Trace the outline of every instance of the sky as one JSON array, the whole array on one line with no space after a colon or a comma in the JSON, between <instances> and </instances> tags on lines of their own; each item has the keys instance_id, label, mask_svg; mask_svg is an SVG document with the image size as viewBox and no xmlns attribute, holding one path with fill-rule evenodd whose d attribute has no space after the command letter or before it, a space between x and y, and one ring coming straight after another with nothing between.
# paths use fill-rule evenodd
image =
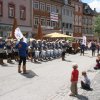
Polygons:
<instances>
[{"instance_id":1,"label":"sky","mask_svg":"<svg viewBox=\"0 0 100 100\"><path fill-rule=\"evenodd\" d=\"M100 0L81 0L85 3L88 3L92 9L96 8L96 11L99 12L100 12Z\"/></svg>"}]
</instances>

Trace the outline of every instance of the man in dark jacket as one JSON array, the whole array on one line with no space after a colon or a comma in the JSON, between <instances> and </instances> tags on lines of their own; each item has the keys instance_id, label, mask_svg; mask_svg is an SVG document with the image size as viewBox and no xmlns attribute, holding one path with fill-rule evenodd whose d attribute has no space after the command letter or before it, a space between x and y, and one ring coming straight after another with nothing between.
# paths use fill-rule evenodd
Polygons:
<instances>
[{"instance_id":1,"label":"man in dark jacket","mask_svg":"<svg viewBox=\"0 0 100 100\"><path fill-rule=\"evenodd\" d=\"M23 38L21 38L20 41L16 46L18 49L20 59L19 62L18 68L18 72L21 73L21 64L23 61L23 67L22 67L24 75L26 72L26 64L27 50L28 46L24 41L23 43Z\"/></svg>"}]
</instances>

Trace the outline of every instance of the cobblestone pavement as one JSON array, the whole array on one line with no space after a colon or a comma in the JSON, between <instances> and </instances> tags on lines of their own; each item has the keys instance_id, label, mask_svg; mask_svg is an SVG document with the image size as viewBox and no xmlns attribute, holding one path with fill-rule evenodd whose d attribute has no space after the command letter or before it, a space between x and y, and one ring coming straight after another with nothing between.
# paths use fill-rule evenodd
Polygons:
<instances>
[{"instance_id":1,"label":"cobblestone pavement","mask_svg":"<svg viewBox=\"0 0 100 100\"><path fill-rule=\"evenodd\" d=\"M84 90L79 87L78 89L79 91L79 95L76 97L71 97L67 94L63 99L60 100L100 100L100 71L98 71L100 70L96 71L96 74L93 80L92 79L92 83L91 86L93 90L92 91L88 91ZM95 72L95 71L94 70L94 72Z\"/></svg>"},{"instance_id":2,"label":"cobblestone pavement","mask_svg":"<svg viewBox=\"0 0 100 100\"><path fill-rule=\"evenodd\" d=\"M78 83L78 92L79 92L78 96L74 97L70 97L69 95L70 91L69 93L70 88L71 87L67 85L67 84L61 87L56 93L57 94L51 97L50 96L48 100L100 100L100 70L95 70L94 71L93 66L88 70L87 71L87 72L89 75L90 78L94 73L94 77L91 81L91 88L94 90L89 91L81 89L80 83ZM69 91L68 89L69 87Z\"/></svg>"},{"instance_id":3,"label":"cobblestone pavement","mask_svg":"<svg viewBox=\"0 0 100 100\"><path fill-rule=\"evenodd\" d=\"M78 87L79 95L76 97L70 97L69 94L68 88L69 88L70 91L70 87L71 86L67 87L67 85L60 88L59 91L57 91L55 96L49 97L49 99L47 100L100 100L100 72L98 71L97 70L96 75L92 81L92 82L91 86L93 90L92 91L88 91L81 89L81 87L79 85L81 84L78 84L79 87ZM94 72L96 71L92 72L92 73L96 73Z\"/></svg>"},{"instance_id":4,"label":"cobblestone pavement","mask_svg":"<svg viewBox=\"0 0 100 100\"><path fill-rule=\"evenodd\" d=\"M94 70L93 67L95 63L95 57L93 57L92 58L90 50L85 53L85 56L80 56L80 54L72 55L70 55L66 57L66 61L62 61L61 59L57 59L50 61L38 63L39 64L32 63L29 61L27 61L27 69L29 69L29 74L26 75L20 74L17 73L17 69L18 63L14 62L14 64L9 64L6 66L0 66L0 100L100 100L99 91L99 87L100 77L99 79L100 74L99 70ZM78 89L79 93L78 97L71 97L69 96L70 90L70 77L72 69L72 67L71 67L73 62L74 62L78 63L79 67L78 68L80 72L80 75L78 85ZM92 85L93 91L86 91L81 89L80 86L80 84L81 72L84 70L88 72L88 75L92 81ZM6 60L5 61L6 63Z\"/></svg>"},{"instance_id":5,"label":"cobblestone pavement","mask_svg":"<svg viewBox=\"0 0 100 100\"><path fill-rule=\"evenodd\" d=\"M86 91L82 93L84 94L81 94L87 97L87 99L85 100L100 100L100 71L99 71L92 82L92 85L93 91Z\"/></svg>"}]
</instances>

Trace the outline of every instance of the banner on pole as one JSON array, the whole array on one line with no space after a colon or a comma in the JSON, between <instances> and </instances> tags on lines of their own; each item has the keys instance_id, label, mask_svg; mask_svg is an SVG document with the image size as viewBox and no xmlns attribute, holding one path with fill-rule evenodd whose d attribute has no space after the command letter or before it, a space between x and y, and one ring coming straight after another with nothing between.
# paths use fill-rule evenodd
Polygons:
<instances>
[{"instance_id":1,"label":"banner on pole","mask_svg":"<svg viewBox=\"0 0 100 100\"><path fill-rule=\"evenodd\" d=\"M27 43L27 40L23 35L19 27L18 26L15 30L15 34L14 34L16 38L18 41L22 38L23 38L23 42Z\"/></svg>"},{"instance_id":2,"label":"banner on pole","mask_svg":"<svg viewBox=\"0 0 100 100\"><path fill-rule=\"evenodd\" d=\"M19 27L16 28L14 34L15 32L14 36L15 34L16 39L21 40L19 39L23 38L23 35Z\"/></svg>"},{"instance_id":3,"label":"banner on pole","mask_svg":"<svg viewBox=\"0 0 100 100\"><path fill-rule=\"evenodd\" d=\"M83 38L82 45L83 43L86 47L86 40L87 42L86 37L87 36L83 36Z\"/></svg>"}]
</instances>

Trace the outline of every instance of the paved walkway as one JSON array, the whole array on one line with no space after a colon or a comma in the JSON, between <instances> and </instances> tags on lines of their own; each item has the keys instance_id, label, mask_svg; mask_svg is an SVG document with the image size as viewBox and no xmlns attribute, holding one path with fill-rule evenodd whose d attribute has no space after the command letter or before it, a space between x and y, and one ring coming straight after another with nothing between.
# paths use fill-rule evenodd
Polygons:
<instances>
[{"instance_id":1,"label":"paved walkway","mask_svg":"<svg viewBox=\"0 0 100 100\"><path fill-rule=\"evenodd\" d=\"M91 87L93 90L92 91L88 91L81 89L80 83L78 83L78 91L79 95L77 97L73 97L69 96L69 92L70 93L68 90L68 87L70 91L70 86L69 87L65 85L66 86L61 87L57 93L56 93L55 97L49 98L49 100L100 100L100 70L95 70L91 68L91 70L90 68L87 72L91 74L91 75L94 74L95 74L95 75L91 82Z\"/></svg>"},{"instance_id":2,"label":"paved walkway","mask_svg":"<svg viewBox=\"0 0 100 100\"><path fill-rule=\"evenodd\" d=\"M85 56L80 56L80 54L72 55L70 55L66 57L67 61L63 61L60 59L56 59L51 61L38 63L39 64L31 63L29 60L27 63L27 69L29 69L29 74L26 75L20 74L17 73L17 69L18 63L14 62L14 64L8 64L8 66L0 66L0 100L96 100L100 100L99 93L99 84L100 80L99 76L100 76L99 70L94 70L93 67L95 63L95 57L93 57L91 56L91 52L87 51L86 50ZM78 63L79 67L78 68L80 72L81 73L81 71L85 70L89 73L88 74L92 81L92 85L93 91L86 91L81 89L80 87L80 83L79 81L78 88L79 94L78 98L69 96L70 88L70 77L72 69L72 67L71 67L73 62L74 62ZM78 79L80 80L81 77ZM81 75L80 73L80 77ZM93 98L94 96L94 99Z\"/></svg>"},{"instance_id":3,"label":"paved walkway","mask_svg":"<svg viewBox=\"0 0 100 100\"><path fill-rule=\"evenodd\" d=\"M92 88L93 88L93 91L85 91L81 94L85 96L88 98L86 100L100 100L100 71L98 71L97 75L95 76L95 78L93 79L93 81L92 81ZM85 99L84 100L85 100Z\"/></svg>"},{"instance_id":4,"label":"paved walkway","mask_svg":"<svg viewBox=\"0 0 100 100\"><path fill-rule=\"evenodd\" d=\"M76 97L71 97L70 98L69 93L61 100L66 100L66 98L69 100L100 100L100 70L94 70L93 68L89 68L91 69L87 70L87 73L90 73L91 77L93 73L94 74L96 75L94 77L91 81L91 88L94 90L90 91L89 91L81 89L81 87L79 83L78 86L79 86L78 89L79 95Z\"/></svg>"}]
</instances>

